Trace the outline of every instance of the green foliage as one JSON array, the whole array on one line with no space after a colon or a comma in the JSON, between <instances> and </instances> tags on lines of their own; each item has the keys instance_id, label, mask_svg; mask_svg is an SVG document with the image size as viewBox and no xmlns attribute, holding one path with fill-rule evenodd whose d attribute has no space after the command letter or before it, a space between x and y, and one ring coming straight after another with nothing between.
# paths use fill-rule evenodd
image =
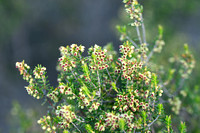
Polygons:
<instances>
[{"instance_id":1,"label":"green foliage","mask_svg":"<svg viewBox=\"0 0 200 133\"><path fill-rule=\"evenodd\" d=\"M112 83L112 87L117 93L118 91L116 85L113 81Z\"/></svg>"},{"instance_id":2,"label":"green foliage","mask_svg":"<svg viewBox=\"0 0 200 133\"><path fill-rule=\"evenodd\" d=\"M166 132L168 133L172 133L173 131L171 127L171 122L172 124L171 120L171 116L166 116L165 121L166 126L167 130Z\"/></svg>"},{"instance_id":3,"label":"green foliage","mask_svg":"<svg viewBox=\"0 0 200 133\"><path fill-rule=\"evenodd\" d=\"M63 133L70 133L66 130L64 130Z\"/></svg>"},{"instance_id":4,"label":"green foliage","mask_svg":"<svg viewBox=\"0 0 200 133\"><path fill-rule=\"evenodd\" d=\"M120 130L124 131L125 127L125 121L122 117L120 120L119 118L119 126Z\"/></svg>"},{"instance_id":5,"label":"green foliage","mask_svg":"<svg viewBox=\"0 0 200 133\"><path fill-rule=\"evenodd\" d=\"M164 31L162 26L160 24L158 27L159 39L162 39L163 37L163 33Z\"/></svg>"},{"instance_id":6,"label":"green foliage","mask_svg":"<svg viewBox=\"0 0 200 133\"><path fill-rule=\"evenodd\" d=\"M92 129L91 125L88 124L87 123L85 127L88 133L94 133L93 129Z\"/></svg>"},{"instance_id":7,"label":"green foliage","mask_svg":"<svg viewBox=\"0 0 200 133\"><path fill-rule=\"evenodd\" d=\"M157 114L161 115L163 113L164 107L163 109L163 104L158 104L158 111L159 113Z\"/></svg>"},{"instance_id":8,"label":"green foliage","mask_svg":"<svg viewBox=\"0 0 200 133\"><path fill-rule=\"evenodd\" d=\"M90 74L89 71L87 64L86 63L82 65L83 71L86 75L88 78Z\"/></svg>"},{"instance_id":9,"label":"green foliage","mask_svg":"<svg viewBox=\"0 0 200 133\"><path fill-rule=\"evenodd\" d=\"M119 33L120 31L121 34L126 33L126 26L121 26L117 25L116 27Z\"/></svg>"},{"instance_id":10,"label":"green foliage","mask_svg":"<svg viewBox=\"0 0 200 133\"><path fill-rule=\"evenodd\" d=\"M30 109L26 109L22 108L22 106L18 103L20 102L14 101L13 102L12 107L9 117L9 122L12 128L11 127L10 132L16 132L20 133L33 132L33 133L40 132L40 130L38 130L38 128L36 124L36 121L38 116L37 112L34 111L36 110Z\"/></svg>"},{"instance_id":11,"label":"green foliage","mask_svg":"<svg viewBox=\"0 0 200 133\"><path fill-rule=\"evenodd\" d=\"M142 115L144 126L146 126L147 115L145 111L142 111Z\"/></svg>"},{"instance_id":12,"label":"green foliage","mask_svg":"<svg viewBox=\"0 0 200 133\"><path fill-rule=\"evenodd\" d=\"M181 122L180 125L180 133L186 133L187 129L186 131L186 127L185 122Z\"/></svg>"}]
</instances>

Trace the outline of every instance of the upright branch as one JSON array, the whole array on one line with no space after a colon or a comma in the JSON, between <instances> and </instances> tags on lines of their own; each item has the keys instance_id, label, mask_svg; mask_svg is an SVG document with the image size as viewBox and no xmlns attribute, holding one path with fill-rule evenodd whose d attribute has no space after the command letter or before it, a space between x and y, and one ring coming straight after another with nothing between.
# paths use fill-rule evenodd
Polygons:
<instances>
[{"instance_id":1,"label":"upright branch","mask_svg":"<svg viewBox=\"0 0 200 133\"><path fill-rule=\"evenodd\" d=\"M144 22L143 15L141 15L141 22L142 20L141 24L142 22L141 28L142 26L143 39L143 43L147 43L146 40L146 34Z\"/></svg>"},{"instance_id":2,"label":"upright branch","mask_svg":"<svg viewBox=\"0 0 200 133\"><path fill-rule=\"evenodd\" d=\"M136 29L138 37L140 44L142 44L142 41L140 33L139 26L136 26Z\"/></svg>"}]
</instances>

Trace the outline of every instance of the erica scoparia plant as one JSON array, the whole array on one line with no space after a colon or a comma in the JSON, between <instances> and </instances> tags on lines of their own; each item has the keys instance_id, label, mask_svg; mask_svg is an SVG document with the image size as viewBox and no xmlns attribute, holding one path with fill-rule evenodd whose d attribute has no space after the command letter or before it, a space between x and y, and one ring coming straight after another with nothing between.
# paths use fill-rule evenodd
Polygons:
<instances>
[{"instance_id":1,"label":"erica scoparia plant","mask_svg":"<svg viewBox=\"0 0 200 133\"><path fill-rule=\"evenodd\" d=\"M24 61L15 63L24 79L30 84L25 87L28 93L29 94L38 99L44 99L50 106L47 114L37 121L46 132L131 132L154 132L156 129L155 123L161 119L165 120L165 128L161 128L161 131L168 132L173 132L171 125L171 116L167 116L164 118L162 101L164 101L161 97L163 93L163 85L159 82L157 73L151 71L151 67L148 66L150 60L154 52L160 52L164 43L162 39L162 27L159 28L159 35L152 50L148 51L152 46L147 43L145 37L145 30L142 15L142 6L135 0L122 0L125 4L125 9L132 21L129 26L117 26L117 28L121 34L121 38L124 42L119 47L119 58L113 49L112 45L108 45L103 48L97 45L96 44L88 49L88 57L81 56L85 49L85 46L74 44L66 47L62 46L59 48L61 56L58 60L57 70L60 72L58 76L58 86L55 88L50 85L47 79L46 72L46 68L40 65L36 66L33 71ZM188 74L194 61L192 56L187 49L181 62L183 64L184 74ZM130 36L129 38L128 31L135 27L138 36L138 40L132 40ZM186 131L185 125L182 121L180 128L181 133ZM143 32L141 36L140 30Z\"/></svg>"}]
</instances>

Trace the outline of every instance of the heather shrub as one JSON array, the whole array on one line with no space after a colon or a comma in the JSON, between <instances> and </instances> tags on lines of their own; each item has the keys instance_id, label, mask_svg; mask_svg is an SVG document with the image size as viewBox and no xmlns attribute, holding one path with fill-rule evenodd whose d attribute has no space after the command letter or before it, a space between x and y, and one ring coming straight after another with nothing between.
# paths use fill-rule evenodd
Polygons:
<instances>
[{"instance_id":1,"label":"heather shrub","mask_svg":"<svg viewBox=\"0 0 200 133\"><path fill-rule=\"evenodd\" d=\"M111 44L102 47L96 44L88 49L88 56L81 55L85 50L84 46L76 44L68 46L61 46L59 49L61 57L58 60L58 64L56 68L59 74L57 79L58 83L57 87L51 86L48 80L46 69L43 65L39 65L32 69L24 61L16 63L16 66L25 80L30 84L25 87L29 95L37 99L43 99L45 103L50 105L48 109L48 113L38 120L38 124L40 124L42 129L48 132L158 132L158 131L171 133L178 130L182 133L186 132L186 127L184 122L180 122L179 129L173 127L171 115L166 115L164 110L170 105L171 109L175 114L179 113L181 106L180 98L176 95L181 95L184 97L188 93L182 90L185 80L188 79L195 65L195 61L186 44L184 46L184 53L180 56L170 58L171 68L167 71L159 68L158 64L150 62L155 53L162 54L162 50L165 43L163 39L163 30L162 26L158 26L158 34L153 44L147 43L143 15L142 17L143 7L135 0L122 0L125 5L125 9L130 19L130 23L123 26L117 26L117 30L121 33L120 39L123 43L119 47L119 53L118 55ZM135 29L137 37L135 38L131 36L130 31ZM174 90L166 89L173 84Z\"/></svg>"}]
</instances>

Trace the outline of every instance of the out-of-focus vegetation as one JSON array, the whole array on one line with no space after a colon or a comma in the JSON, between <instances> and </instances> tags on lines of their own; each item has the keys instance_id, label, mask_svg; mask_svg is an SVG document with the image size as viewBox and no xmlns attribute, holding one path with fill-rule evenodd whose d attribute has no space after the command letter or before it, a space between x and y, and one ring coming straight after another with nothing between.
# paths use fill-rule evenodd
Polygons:
<instances>
[{"instance_id":1,"label":"out-of-focus vegetation","mask_svg":"<svg viewBox=\"0 0 200 133\"><path fill-rule=\"evenodd\" d=\"M144 8L147 10L144 10L144 15L147 28L147 32L152 33L157 33L156 28L155 30L156 25L161 24L164 28L164 35L163 37L166 42L165 50L164 48L163 51L164 55L160 56L160 55L156 57L158 62L163 62L163 65L168 65L167 61L169 56L177 56L178 53L180 53L180 50L184 43L189 43L189 45L195 56L196 62L196 66L193 74L194 78L190 79L190 83L193 84L199 84L200 72L199 56L199 52L200 46L199 48L200 40L195 36L198 36L196 32L196 29L200 28L199 20L200 22L200 17L196 17L199 10L200 1L194 0L186 1L188 0L165 0L161 1L157 0L153 0L149 1L140 1L144 3ZM152 34L148 34L148 36L146 37L152 38ZM195 22L192 21L196 21L196 25L193 25ZM170 53L169 51L168 49L170 49Z\"/></svg>"},{"instance_id":2,"label":"out-of-focus vegetation","mask_svg":"<svg viewBox=\"0 0 200 133\"><path fill-rule=\"evenodd\" d=\"M28 108L24 109L19 103L20 102L14 101L13 102L12 106L13 106L10 112L9 122L11 127L11 128L10 132L17 133L26 133L30 132L33 133L37 133L41 132L41 131L38 125L37 124L38 112L37 114L36 110L32 109L26 109Z\"/></svg>"}]
</instances>

